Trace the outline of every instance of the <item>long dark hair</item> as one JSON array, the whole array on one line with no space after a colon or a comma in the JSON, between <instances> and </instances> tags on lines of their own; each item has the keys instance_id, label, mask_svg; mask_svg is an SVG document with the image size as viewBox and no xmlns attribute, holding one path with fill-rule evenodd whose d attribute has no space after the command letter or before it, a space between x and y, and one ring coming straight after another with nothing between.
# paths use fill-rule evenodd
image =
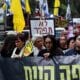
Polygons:
<instances>
[{"instance_id":1,"label":"long dark hair","mask_svg":"<svg viewBox=\"0 0 80 80\"><path fill-rule=\"evenodd\" d=\"M4 57L10 57L15 46L16 35L10 34L11 35L7 35L4 41L3 48L2 46L1 52L1 56Z\"/></svg>"},{"instance_id":2,"label":"long dark hair","mask_svg":"<svg viewBox=\"0 0 80 80\"><path fill-rule=\"evenodd\" d=\"M55 50L58 46L58 45L57 41L53 35L46 35L48 36L44 36L44 42L46 38L50 38L52 43L52 47L51 50Z\"/></svg>"},{"instance_id":3,"label":"long dark hair","mask_svg":"<svg viewBox=\"0 0 80 80\"><path fill-rule=\"evenodd\" d=\"M16 36L16 40L20 39L21 41L25 43L26 41L26 37L24 33L18 33Z\"/></svg>"},{"instance_id":4,"label":"long dark hair","mask_svg":"<svg viewBox=\"0 0 80 80\"><path fill-rule=\"evenodd\" d=\"M69 45L71 40L75 41L75 37L70 37L67 41L67 45L69 49Z\"/></svg>"}]
</instances>

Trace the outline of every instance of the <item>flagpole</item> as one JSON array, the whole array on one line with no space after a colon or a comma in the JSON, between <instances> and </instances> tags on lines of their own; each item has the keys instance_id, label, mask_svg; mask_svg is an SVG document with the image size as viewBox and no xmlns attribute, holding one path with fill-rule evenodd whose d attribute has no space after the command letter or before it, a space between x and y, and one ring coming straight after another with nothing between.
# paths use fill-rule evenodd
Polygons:
<instances>
[{"instance_id":1,"label":"flagpole","mask_svg":"<svg viewBox=\"0 0 80 80\"><path fill-rule=\"evenodd\" d=\"M40 14L41 14L40 19L44 17L44 14L42 10L42 6L40 2L40 0L39 1L39 2ZM43 2L45 1L43 0L42 0Z\"/></svg>"},{"instance_id":2,"label":"flagpole","mask_svg":"<svg viewBox=\"0 0 80 80\"><path fill-rule=\"evenodd\" d=\"M4 33L6 31L7 23L7 21L5 20L7 20L6 16L7 12L7 5L6 5L6 9L4 11ZM4 0L4 4L6 4L6 2L5 0Z\"/></svg>"},{"instance_id":3,"label":"flagpole","mask_svg":"<svg viewBox=\"0 0 80 80\"><path fill-rule=\"evenodd\" d=\"M41 2L40 4L40 0L39 1L39 5L41 17L40 15L40 22L44 22L42 21L45 20L44 11L43 13ZM43 2L42 3L45 1L43 0L42 0Z\"/></svg>"},{"instance_id":4,"label":"flagpole","mask_svg":"<svg viewBox=\"0 0 80 80\"><path fill-rule=\"evenodd\" d=\"M68 0L68 4L70 4L70 0Z\"/></svg>"},{"instance_id":5,"label":"flagpole","mask_svg":"<svg viewBox=\"0 0 80 80\"><path fill-rule=\"evenodd\" d=\"M70 21L71 19L71 13L70 4L70 0L67 0L67 4L66 15L66 20Z\"/></svg>"}]
</instances>

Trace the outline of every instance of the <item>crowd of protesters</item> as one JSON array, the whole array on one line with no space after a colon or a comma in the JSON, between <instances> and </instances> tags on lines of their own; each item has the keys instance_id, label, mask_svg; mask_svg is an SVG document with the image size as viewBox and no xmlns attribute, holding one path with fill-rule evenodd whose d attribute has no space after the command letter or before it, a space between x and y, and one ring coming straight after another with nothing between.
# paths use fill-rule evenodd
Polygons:
<instances>
[{"instance_id":1,"label":"crowd of protesters","mask_svg":"<svg viewBox=\"0 0 80 80\"><path fill-rule=\"evenodd\" d=\"M29 34L23 33L18 33L14 35L12 34L8 35L5 39L4 44L1 50L1 52L0 52L2 57L18 58L26 56L38 57L51 58L54 56L61 56L59 55L64 56L76 55L78 54L79 56L80 52L80 30L79 32L80 25L77 25L77 27L75 27L73 32L74 36L70 37L66 37L68 36L68 32L66 31L61 32L60 36L57 40L54 35L49 35L43 36L39 34L34 35L31 39L28 35ZM32 51L29 52L26 48L27 42L29 42L32 41L33 45L31 45L32 47Z\"/></svg>"}]
</instances>

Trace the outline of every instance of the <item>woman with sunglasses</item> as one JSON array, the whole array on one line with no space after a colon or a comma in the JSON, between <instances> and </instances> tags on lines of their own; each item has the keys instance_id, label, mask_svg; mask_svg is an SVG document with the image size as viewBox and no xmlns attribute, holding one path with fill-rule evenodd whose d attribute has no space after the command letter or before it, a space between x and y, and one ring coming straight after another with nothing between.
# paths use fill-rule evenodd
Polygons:
<instances>
[{"instance_id":1,"label":"woman with sunglasses","mask_svg":"<svg viewBox=\"0 0 80 80\"><path fill-rule=\"evenodd\" d=\"M48 35L44 37L44 44L46 49L44 49L41 51L40 52L38 56L41 56L47 58L53 58L51 57L56 56L63 55L63 53L58 47L57 41L56 40L54 36L52 35Z\"/></svg>"}]
</instances>

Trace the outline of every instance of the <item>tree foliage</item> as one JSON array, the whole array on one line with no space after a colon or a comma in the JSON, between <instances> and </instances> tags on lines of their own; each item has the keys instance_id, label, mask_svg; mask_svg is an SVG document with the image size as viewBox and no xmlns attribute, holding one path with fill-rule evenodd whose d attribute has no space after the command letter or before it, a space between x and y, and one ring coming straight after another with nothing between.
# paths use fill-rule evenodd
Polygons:
<instances>
[{"instance_id":1,"label":"tree foliage","mask_svg":"<svg viewBox=\"0 0 80 80\"><path fill-rule=\"evenodd\" d=\"M70 4L72 17L80 17L80 0L70 0ZM59 15L64 17L66 13L67 6L68 2L68 0L60 0L61 4L59 12ZM48 0L49 4L48 2L49 5L53 5L55 0ZM53 9L52 8L54 7L50 6L49 7L52 12Z\"/></svg>"}]
</instances>

